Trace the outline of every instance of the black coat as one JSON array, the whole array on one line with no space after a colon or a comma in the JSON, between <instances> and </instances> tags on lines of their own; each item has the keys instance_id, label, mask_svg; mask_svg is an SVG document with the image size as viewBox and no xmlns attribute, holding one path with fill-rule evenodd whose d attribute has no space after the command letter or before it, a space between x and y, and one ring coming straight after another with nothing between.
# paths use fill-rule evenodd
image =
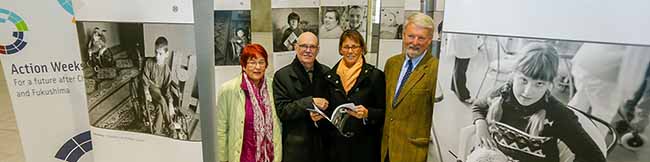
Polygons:
<instances>
[{"instance_id":1,"label":"black coat","mask_svg":"<svg viewBox=\"0 0 650 162\"><path fill-rule=\"evenodd\" d=\"M356 82L348 94L346 94L339 76L336 72L337 66L345 66L336 64L333 69L326 73L324 85L317 90L317 96L321 96L325 98L329 101L329 106L326 112L330 117L336 107L342 104L349 103L353 103L356 105L362 105L368 109L368 117L365 126L362 119L358 119L350 115L346 123L345 130L354 132L353 136L348 138L343 136L330 124L322 129L327 129L326 144L326 149L328 153L327 161L346 162L380 162L381 130L383 126L385 113L385 78L384 73L370 64L364 63Z\"/></svg>"},{"instance_id":2,"label":"black coat","mask_svg":"<svg viewBox=\"0 0 650 162\"><path fill-rule=\"evenodd\" d=\"M312 98L315 88L322 83L322 79L325 72L329 71L330 68L315 61L313 73L312 82L309 81L308 74L296 57L292 63L282 68L275 73L273 84L276 112L282 123L283 162L322 162L323 156L322 140L319 131L316 127L311 119L307 108L312 108Z\"/></svg>"}]
</instances>

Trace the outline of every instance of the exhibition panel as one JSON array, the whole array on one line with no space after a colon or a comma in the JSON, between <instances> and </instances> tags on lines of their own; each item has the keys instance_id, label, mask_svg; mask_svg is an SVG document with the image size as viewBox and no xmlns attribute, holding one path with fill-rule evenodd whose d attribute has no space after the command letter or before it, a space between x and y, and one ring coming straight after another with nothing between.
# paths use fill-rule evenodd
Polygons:
<instances>
[{"instance_id":1,"label":"exhibition panel","mask_svg":"<svg viewBox=\"0 0 650 162\"><path fill-rule=\"evenodd\" d=\"M194 10L192 1L165 1L141 0L128 3L133 5L124 6L121 1L75 1L74 6L76 11L78 44L86 90L87 105L95 151L95 161L202 161L202 156L199 93L199 89L197 77L198 63L195 40ZM110 6L122 8L119 10L109 10ZM155 151L141 151L150 149L155 147Z\"/></svg>"},{"instance_id":2,"label":"exhibition panel","mask_svg":"<svg viewBox=\"0 0 650 162\"><path fill-rule=\"evenodd\" d=\"M89 122L85 99L85 93L81 61L78 52L79 47L75 33L74 18L69 1L40 1L35 5L36 1L4 1L0 7L0 34L0 58L4 70L4 78L7 82L8 95L11 99L10 103L13 110L26 162L44 162L75 161L88 162L93 161L92 153L93 149L89 131ZM8 142L0 142L1 147L9 147Z\"/></svg>"},{"instance_id":3,"label":"exhibition panel","mask_svg":"<svg viewBox=\"0 0 650 162\"><path fill-rule=\"evenodd\" d=\"M516 1L510 0L476 1L460 0L446 2L438 78L439 86L437 93L447 97L435 105L434 125L436 130L444 130L439 135L441 149L447 152L444 156L444 161L472 161L490 159L516 161L646 161L650 158L647 143L648 110L650 106L646 103L650 61L650 41L641 35L647 35L648 21L647 2L643 1L586 3L570 1Z\"/></svg>"}]
</instances>

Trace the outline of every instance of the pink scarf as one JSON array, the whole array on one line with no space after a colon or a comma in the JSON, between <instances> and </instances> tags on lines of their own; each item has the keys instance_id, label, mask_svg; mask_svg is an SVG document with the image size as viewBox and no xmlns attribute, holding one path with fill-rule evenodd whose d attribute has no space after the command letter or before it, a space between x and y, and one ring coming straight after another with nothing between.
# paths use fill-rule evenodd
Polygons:
<instances>
[{"instance_id":1,"label":"pink scarf","mask_svg":"<svg viewBox=\"0 0 650 162\"><path fill-rule=\"evenodd\" d=\"M259 162L268 162L273 161L273 140L272 142L273 126L272 109L269 93L266 85L266 81L264 78L261 82L261 87L258 89L244 72L243 77L242 87L245 87L248 92L248 97L252 103L253 109L256 149L255 159Z\"/></svg>"}]
</instances>

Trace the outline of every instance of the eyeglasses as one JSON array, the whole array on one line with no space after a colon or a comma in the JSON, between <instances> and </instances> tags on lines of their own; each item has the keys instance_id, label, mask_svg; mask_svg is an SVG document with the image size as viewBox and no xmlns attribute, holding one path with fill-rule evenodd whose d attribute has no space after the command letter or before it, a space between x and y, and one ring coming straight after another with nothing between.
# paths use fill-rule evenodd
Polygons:
<instances>
[{"instance_id":1,"label":"eyeglasses","mask_svg":"<svg viewBox=\"0 0 650 162\"><path fill-rule=\"evenodd\" d=\"M344 46L343 49L346 50L356 50L360 49L361 46Z\"/></svg>"},{"instance_id":2,"label":"eyeglasses","mask_svg":"<svg viewBox=\"0 0 650 162\"><path fill-rule=\"evenodd\" d=\"M266 64L266 61L249 61L248 60L247 65L251 65L249 66L254 67L258 65L261 66L266 66L267 62Z\"/></svg>"},{"instance_id":3,"label":"eyeglasses","mask_svg":"<svg viewBox=\"0 0 650 162\"><path fill-rule=\"evenodd\" d=\"M297 46L299 47L306 50L307 49L314 49L314 50L319 48L318 46L314 45L300 44Z\"/></svg>"}]
</instances>

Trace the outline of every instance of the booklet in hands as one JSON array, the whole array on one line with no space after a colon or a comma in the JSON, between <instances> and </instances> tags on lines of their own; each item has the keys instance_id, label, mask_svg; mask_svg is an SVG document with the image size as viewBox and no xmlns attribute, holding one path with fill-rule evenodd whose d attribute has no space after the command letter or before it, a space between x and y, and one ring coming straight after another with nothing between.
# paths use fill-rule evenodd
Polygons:
<instances>
[{"instance_id":1,"label":"booklet in hands","mask_svg":"<svg viewBox=\"0 0 650 162\"><path fill-rule=\"evenodd\" d=\"M331 118L322 111L315 105L312 106L314 107L306 110L317 113L324 117L326 119L336 127L340 134L346 137L350 137L354 135L354 133L352 132L345 132L344 129L345 124L347 120L350 116L347 112L350 111L355 111L356 109L355 105L352 103L347 103L339 105L335 108L331 116Z\"/></svg>"}]
</instances>

